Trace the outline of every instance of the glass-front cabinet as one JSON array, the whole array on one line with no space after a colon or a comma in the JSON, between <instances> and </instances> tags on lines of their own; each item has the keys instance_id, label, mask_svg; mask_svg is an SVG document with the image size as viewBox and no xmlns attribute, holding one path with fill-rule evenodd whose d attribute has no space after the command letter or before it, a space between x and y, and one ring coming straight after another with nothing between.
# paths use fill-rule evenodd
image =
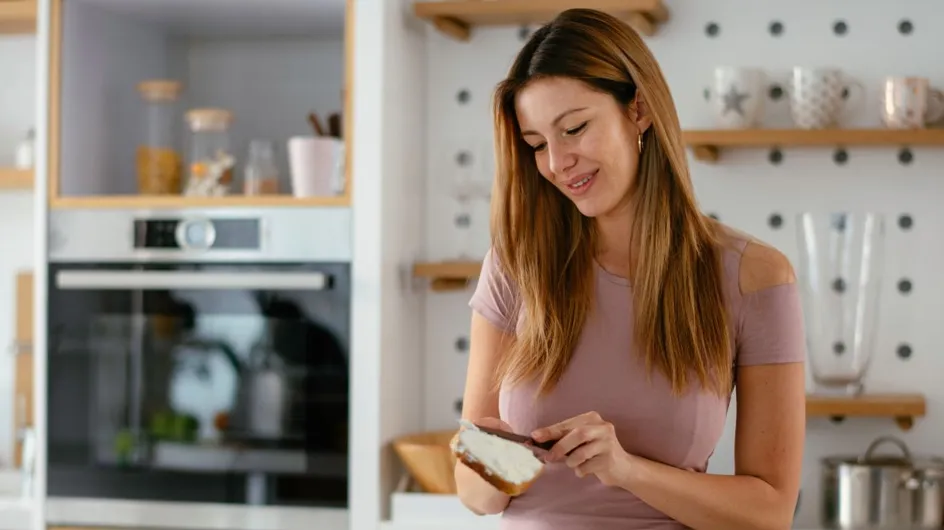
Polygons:
<instances>
[{"instance_id":1,"label":"glass-front cabinet","mask_svg":"<svg viewBox=\"0 0 944 530\"><path fill-rule=\"evenodd\" d=\"M46 488L49 514L61 514L56 498L130 502L214 503L232 506L347 508L349 484L350 196L349 163L352 1L244 0L49 0L48 204L49 208L47 340Z\"/></svg>"}]
</instances>

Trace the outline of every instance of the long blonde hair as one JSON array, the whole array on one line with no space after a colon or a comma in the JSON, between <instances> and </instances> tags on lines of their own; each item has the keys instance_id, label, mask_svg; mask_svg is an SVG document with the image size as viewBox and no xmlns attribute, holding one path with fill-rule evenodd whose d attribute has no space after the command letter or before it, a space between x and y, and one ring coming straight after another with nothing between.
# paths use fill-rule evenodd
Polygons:
<instances>
[{"instance_id":1,"label":"long blonde hair","mask_svg":"<svg viewBox=\"0 0 944 530\"><path fill-rule=\"evenodd\" d=\"M526 84L535 79L558 76L581 80L596 90L608 93L627 109L639 91L643 94L654 124L642 136L643 148L633 189L635 210L631 236L639 244L632 275L636 342L650 372L656 368L668 379L675 394L683 394L694 380L720 396L732 390L731 339L729 335L722 280L720 227L699 211L692 188L678 119L670 91L657 62L639 35L625 23L600 11L570 8L534 33L519 53L506 79L497 86L494 97L497 170L492 209L492 245L497 261L518 290L526 317L510 350L500 361L496 384L536 380L542 394L552 390L566 369L593 303L595 285L593 275L597 238L592 219L583 216L571 201L539 174L531 148L522 139L515 112L515 97Z\"/></svg>"}]
</instances>

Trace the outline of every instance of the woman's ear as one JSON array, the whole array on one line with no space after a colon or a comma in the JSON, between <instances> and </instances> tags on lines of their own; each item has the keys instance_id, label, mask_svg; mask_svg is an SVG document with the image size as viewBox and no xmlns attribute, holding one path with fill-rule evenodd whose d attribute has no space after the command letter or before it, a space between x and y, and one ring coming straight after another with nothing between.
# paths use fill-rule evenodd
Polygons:
<instances>
[{"instance_id":1,"label":"woman's ear","mask_svg":"<svg viewBox=\"0 0 944 530\"><path fill-rule=\"evenodd\" d=\"M649 106L641 91L637 90L635 98L630 104L630 118L634 123L641 134L646 132L652 123L652 118Z\"/></svg>"}]
</instances>

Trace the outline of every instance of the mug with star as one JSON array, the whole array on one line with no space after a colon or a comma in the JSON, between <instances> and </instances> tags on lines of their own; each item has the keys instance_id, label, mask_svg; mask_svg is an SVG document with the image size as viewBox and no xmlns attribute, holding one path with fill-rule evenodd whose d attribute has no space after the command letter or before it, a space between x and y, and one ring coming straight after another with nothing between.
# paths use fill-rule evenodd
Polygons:
<instances>
[{"instance_id":1,"label":"mug with star","mask_svg":"<svg viewBox=\"0 0 944 530\"><path fill-rule=\"evenodd\" d=\"M712 109L717 126L726 129L745 129L757 127L761 121L763 116L767 81L765 72L759 68L724 66L716 67L713 74L713 83L707 94L709 103Z\"/></svg>"}]
</instances>

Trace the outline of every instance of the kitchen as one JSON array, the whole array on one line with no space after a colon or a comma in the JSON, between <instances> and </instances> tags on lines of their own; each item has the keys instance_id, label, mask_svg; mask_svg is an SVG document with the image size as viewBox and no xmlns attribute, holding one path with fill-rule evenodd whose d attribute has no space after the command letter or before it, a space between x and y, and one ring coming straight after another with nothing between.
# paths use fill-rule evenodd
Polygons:
<instances>
[{"instance_id":1,"label":"kitchen","mask_svg":"<svg viewBox=\"0 0 944 530\"><path fill-rule=\"evenodd\" d=\"M436 12L421 2L350 2L347 82L342 82L343 53L333 52L329 106L291 92L296 83L319 81L322 63L303 63L291 41L262 39L259 20L269 20L287 34L304 25L302 3L285 0L266 17L237 1L228 16L218 16L215 3L150 0L131 8L103 0L43 1L38 4L38 36L61 34L62 41L4 35L0 59L35 52L36 62L14 60L6 71L37 79L39 90L21 88L14 103L0 88L0 109L14 116L32 104L36 115L10 119L0 132L13 167L15 147L36 123L35 187L9 192L8 222L33 227L15 235L19 263L4 257L8 304L13 307L15 273L35 265L34 355L46 350L51 361L37 369L32 406L36 437L36 459L32 499L3 501L23 508L3 514L25 514L32 527L291 528L318 523L321 528L491 528L495 522L467 515L452 496L407 492L401 462L390 443L406 435L454 429L467 349L469 283L488 244L487 213L490 138L489 91L533 25L478 26L462 22L462 12ZM133 305L133 292L168 293L165 276L137 274L174 265L174 281L197 282L207 278L161 248L140 264L103 233L95 245L57 244L56 226L83 234L80 212L93 213L98 227L130 221L120 216L134 210L157 222L170 210L240 221L263 215L284 216L290 227L309 215L334 235L337 249L349 229L349 394L348 467L349 509L245 505L258 489L230 462L226 472L240 476L219 489L236 501L175 502L168 499L185 493L173 482L155 492L168 500L87 501L57 494L46 480L58 459L53 449L57 410L39 405L56 396L41 373L54 377L53 312L45 313L46 299L91 310L60 321L67 326L116 326L106 337L138 334L130 313L103 320L95 307ZM939 340L934 230L941 222L931 169L940 165L941 136L935 127L910 135L887 134L880 122L878 92L885 76L923 76L942 87L924 21L939 18L940 8L915 2L893 5L871 2L852 8L807 2L746 7L745 0L714 0L697 4L665 1L667 16L634 17L668 76L692 153L690 164L704 210L777 246L803 271L800 212L864 211L884 214L879 297L859 292L868 308L880 307L872 348L849 348L850 358L870 357L859 400L815 396L808 403L808 435L796 528L820 528L820 458L837 454L862 455L881 435L901 438L914 456L941 455L940 362L932 351ZM275 141L282 193L293 188L287 137L313 135L308 114L315 109L321 122L342 109L338 94L343 84L352 102L342 110L348 172L340 197L243 196L242 164L234 172L240 192L223 197L138 197L133 152L149 135L139 82L181 80L178 132L184 158L194 149L183 113L199 105L231 109L230 143L241 163L256 136ZM840 67L853 81L838 137L796 134L787 91L792 66ZM744 131L717 131L713 78L718 66L761 68L769 76L762 124ZM268 271L295 261L295 256L228 251L216 264L261 284L223 287L244 302L251 291L278 291ZM711 472L733 471L733 432L729 429L712 461ZM12 456L16 408L9 376L7 445ZM186 283L187 302L199 307L207 292L224 290ZM176 232L156 222L144 231L171 232L145 246L179 244ZM138 458L134 439L115 431L124 458ZM863 41L882 38L883 54L862 55ZM317 284L337 271L308 270L305 281ZM44 68L57 46L62 52L60 73ZM202 37L165 40L159 27ZM196 223L184 236L207 237L207 225ZM502 3L471 0L473 11ZM238 244L221 227L214 239ZM323 294L312 289L306 296L315 307ZM844 135L846 129L864 129L864 136ZM145 308L168 302L140 299ZM811 334L811 348L816 345L828 338ZM7 481L18 492L20 474ZM104 26L102 10L117 21ZM7 334L14 341L11 308ZM511 9L529 2L506 0ZM892 443L877 450L896 454ZM658 2L622 2L644 7ZM92 371L86 355L82 370Z\"/></svg>"}]
</instances>

